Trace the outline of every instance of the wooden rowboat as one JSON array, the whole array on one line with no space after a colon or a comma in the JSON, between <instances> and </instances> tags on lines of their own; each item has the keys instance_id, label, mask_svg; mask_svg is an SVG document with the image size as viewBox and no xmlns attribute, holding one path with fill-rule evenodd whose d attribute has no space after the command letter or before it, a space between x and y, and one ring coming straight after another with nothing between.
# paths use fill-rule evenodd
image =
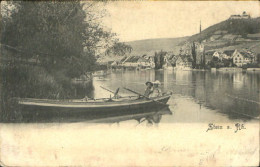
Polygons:
<instances>
[{"instance_id":1,"label":"wooden rowboat","mask_svg":"<svg viewBox=\"0 0 260 167\"><path fill-rule=\"evenodd\" d=\"M140 98L136 96L120 98L118 99L107 99L109 98L94 100L88 100L86 101L78 99L79 100L60 100L42 99L38 99L28 98L18 99L18 103L22 112L24 117L30 117L35 116L39 118L45 119L57 117L72 117L87 116L85 115L92 116L101 115L108 116L112 114L124 113L128 114L132 114L146 112L152 109L159 109L165 107L168 101L171 96L171 92L170 94L164 94L163 96L151 98L150 99L144 98Z\"/></svg>"}]
</instances>

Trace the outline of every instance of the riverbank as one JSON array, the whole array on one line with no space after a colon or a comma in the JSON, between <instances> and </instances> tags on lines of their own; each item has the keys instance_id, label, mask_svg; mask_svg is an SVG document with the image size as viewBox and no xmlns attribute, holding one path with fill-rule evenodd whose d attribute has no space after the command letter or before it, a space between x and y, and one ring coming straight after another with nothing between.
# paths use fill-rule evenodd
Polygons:
<instances>
[{"instance_id":1,"label":"riverbank","mask_svg":"<svg viewBox=\"0 0 260 167\"><path fill-rule=\"evenodd\" d=\"M1 76L1 108L0 121L16 120L22 119L19 115L19 107L17 106L17 102L13 99L18 97L21 98L32 98L55 99L63 99L80 98L84 98L86 95L91 96L93 88L92 82L91 80L85 83L77 83L73 82L72 78L65 75L63 71L50 71L40 66L22 65L10 65L6 66L1 66L0 70Z\"/></svg>"}]
</instances>

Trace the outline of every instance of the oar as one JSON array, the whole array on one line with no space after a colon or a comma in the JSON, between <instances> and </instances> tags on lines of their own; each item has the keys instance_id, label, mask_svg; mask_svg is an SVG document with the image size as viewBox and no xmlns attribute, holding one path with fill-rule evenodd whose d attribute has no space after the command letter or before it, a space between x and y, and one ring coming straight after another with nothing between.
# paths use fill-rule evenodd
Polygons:
<instances>
[{"instance_id":1,"label":"oar","mask_svg":"<svg viewBox=\"0 0 260 167\"><path fill-rule=\"evenodd\" d=\"M101 88L110 92L114 94L115 97L117 94L120 98L122 96L119 95L118 94L119 90L119 88L115 91L117 92L113 92L113 91L108 89L101 86L100 85Z\"/></svg>"},{"instance_id":2,"label":"oar","mask_svg":"<svg viewBox=\"0 0 260 167\"><path fill-rule=\"evenodd\" d=\"M132 90L128 88L123 87L125 88L123 89L125 89L140 96L142 96L148 99L158 103L159 104L167 106L169 106L169 105L156 100L150 98L144 95Z\"/></svg>"}]
</instances>

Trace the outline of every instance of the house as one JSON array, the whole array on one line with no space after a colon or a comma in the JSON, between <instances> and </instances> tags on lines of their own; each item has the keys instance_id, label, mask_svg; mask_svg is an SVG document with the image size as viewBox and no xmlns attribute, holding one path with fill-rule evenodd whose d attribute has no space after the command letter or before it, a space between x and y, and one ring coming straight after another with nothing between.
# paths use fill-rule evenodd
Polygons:
<instances>
[{"instance_id":1,"label":"house","mask_svg":"<svg viewBox=\"0 0 260 167\"><path fill-rule=\"evenodd\" d=\"M163 66L164 69L173 69L173 67L170 61L169 62L169 57L171 56L165 56L164 58L164 62L165 62Z\"/></svg>"},{"instance_id":2,"label":"house","mask_svg":"<svg viewBox=\"0 0 260 167\"><path fill-rule=\"evenodd\" d=\"M214 55L215 51L209 51L205 52L205 64L207 64L212 61L213 53Z\"/></svg>"},{"instance_id":3,"label":"house","mask_svg":"<svg viewBox=\"0 0 260 167\"><path fill-rule=\"evenodd\" d=\"M222 52L216 51L213 53L213 57L215 57L221 60L221 55L220 57L221 53Z\"/></svg>"},{"instance_id":4,"label":"house","mask_svg":"<svg viewBox=\"0 0 260 167\"><path fill-rule=\"evenodd\" d=\"M123 66L126 67L138 67L138 62L136 62L140 59L139 58L138 56L130 56L126 58L122 63Z\"/></svg>"},{"instance_id":5,"label":"house","mask_svg":"<svg viewBox=\"0 0 260 167\"><path fill-rule=\"evenodd\" d=\"M130 56L126 58L122 61L121 65L125 67L152 67L152 68L154 67L154 63L150 57L146 58L148 57L145 58L143 55L143 57L135 56Z\"/></svg>"},{"instance_id":6,"label":"house","mask_svg":"<svg viewBox=\"0 0 260 167\"><path fill-rule=\"evenodd\" d=\"M176 65L176 62L179 56L175 55L172 55L169 59L168 57L168 61L174 66Z\"/></svg>"},{"instance_id":7,"label":"house","mask_svg":"<svg viewBox=\"0 0 260 167\"><path fill-rule=\"evenodd\" d=\"M139 66L144 67L150 67L151 64L150 63L149 59L143 58L145 57L140 57L137 62Z\"/></svg>"},{"instance_id":8,"label":"house","mask_svg":"<svg viewBox=\"0 0 260 167\"><path fill-rule=\"evenodd\" d=\"M220 56L223 58L221 59L232 59L233 57L234 50L226 50L222 52Z\"/></svg>"},{"instance_id":9,"label":"house","mask_svg":"<svg viewBox=\"0 0 260 167\"><path fill-rule=\"evenodd\" d=\"M233 56L234 50L226 50L224 51L216 51L213 53L213 57L217 57L218 59L222 61L222 60L226 59L227 60L231 60Z\"/></svg>"},{"instance_id":10,"label":"house","mask_svg":"<svg viewBox=\"0 0 260 167\"><path fill-rule=\"evenodd\" d=\"M192 69L192 60L190 56L179 56L176 61L176 69L185 70Z\"/></svg>"},{"instance_id":11,"label":"house","mask_svg":"<svg viewBox=\"0 0 260 167\"><path fill-rule=\"evenodd\" d=\"M119 64L119 62L117 61L113 61L110 65L113 67L120 65Z\"/></svg>"},{"instance_id":12,"label":"house","mask_svg":"<svg viewBox=\"0 0 260 167\"><path fill-rule=\"evenodd\" d=\"M246 13L246 11L244 11L241 16L243 20L244 19L250 19L251 18L249 14Z\"/></svg>"},{"instance_id":13,"label":"house","mask_svg":"<svg viewBox=\"0 0 260 167\"><path fill-rule=\"evenodd\" d=\"M235 52L233 54L233 62L236 66L241 67L241 66L249 64L254 62L254 57L252 55L245 51L241 51L235 50Z\"/></svg>"},{"instance_id":14,"label":"house","mask_svg":"<svg viewBox=\"0 0 260 167\"><path fill-rule=\"evenodd\" d=\"M149 59L150 64L151 68L155 68L155 61L154 56L150 56Z\"/></svg>"}]
</instances>

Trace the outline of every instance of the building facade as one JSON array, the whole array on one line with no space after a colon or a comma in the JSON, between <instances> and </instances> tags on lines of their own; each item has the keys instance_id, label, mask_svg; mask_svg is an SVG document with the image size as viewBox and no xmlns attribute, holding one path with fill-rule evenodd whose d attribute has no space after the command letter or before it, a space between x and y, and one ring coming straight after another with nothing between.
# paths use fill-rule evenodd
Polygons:
<instances>
[{"instance_id":1,"label":"building facade","mask_svg":"<svg viewBox=\"0 0 260 167\"><path fill-rule=\"evenodd\" d=\"M250 64L254 62L254 57L248 53L244 51L240 51L236 50L235 51L233 54L233 62L236 66L241 67L244 65Z\"/></svg>"}]
</instances>

